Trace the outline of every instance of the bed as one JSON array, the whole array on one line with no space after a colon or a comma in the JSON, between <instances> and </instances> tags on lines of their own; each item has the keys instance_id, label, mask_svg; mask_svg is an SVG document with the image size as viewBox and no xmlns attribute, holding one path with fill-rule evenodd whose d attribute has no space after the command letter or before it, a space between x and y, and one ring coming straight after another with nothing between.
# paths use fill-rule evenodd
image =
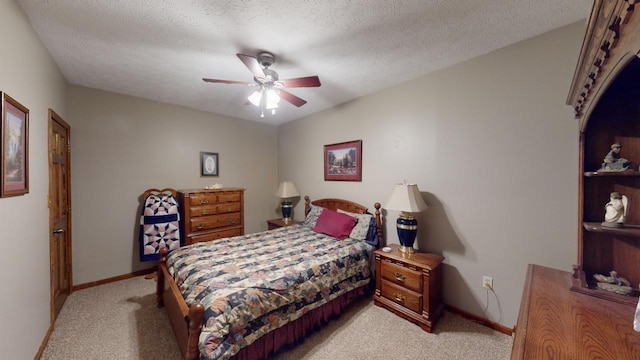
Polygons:
<instances>
[{"instance_id":1,"label":"bed","mask_svg":"<svg viewBox=\"0 0 640 360\"><path fill-rule=\"evenodd\" d=\"M287 346L291 346L338 314L353 300L370 288L373 267L372 254L382 241L380 203L375 203L375 213L370 214L364 206L347 200L337 199L322 199L311 202L305 195L305 221L299 224L263 232L190 245L173 251L169 254L163 248L158 268L157 305L166 308L181 352L185 359L263 359ZM344 239L339 240L318 231L328 221L336 225L346 218L335 213L346 213L360 223L360 232L356 234L358 226L350 226L354 230ZM346 230L342 229L342 234L329 233L342 238ZM363 227L368 218L371 223Z\"/></svg>"}]
</instances>

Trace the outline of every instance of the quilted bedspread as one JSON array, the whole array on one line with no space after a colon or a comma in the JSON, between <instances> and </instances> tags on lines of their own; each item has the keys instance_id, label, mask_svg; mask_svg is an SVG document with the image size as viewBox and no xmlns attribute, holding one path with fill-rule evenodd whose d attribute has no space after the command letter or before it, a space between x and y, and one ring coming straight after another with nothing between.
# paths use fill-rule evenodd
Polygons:
<instances>
[{"instance_id":1,"label":"quilted bedspread","mask_svg":"<svg viewBox=\"0 0 640 360\"><path fill-rule=\"evenodd\" d=\"M275 230L186 246L171 252L167 261L168 268L188 304L200 302L205 306L204 324L200 339L200 353L202 359L226 359L268 332L298 318L307 312L355 288L366 285L370 280L368 245L363 241L348 239L340 241L327 235L317 233L303 225L295 225Z\"/></svg>"}]
</instances>

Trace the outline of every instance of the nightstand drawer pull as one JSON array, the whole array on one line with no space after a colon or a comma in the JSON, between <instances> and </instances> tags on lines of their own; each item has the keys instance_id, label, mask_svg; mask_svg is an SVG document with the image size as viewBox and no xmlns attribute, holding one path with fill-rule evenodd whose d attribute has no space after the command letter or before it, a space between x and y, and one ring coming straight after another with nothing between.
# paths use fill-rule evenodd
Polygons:
<instances>
[{"instance_id":1,"label":"nightstand drawer pull","mask_svg":"<svg viewBox=\"0 0 640 360\"><path fill-rule=\"evenodd\" d=\"M201 215L208 215L208 211L206 210L202 210Z\"/></svg>"},{"instance_id":2,"label":"nightstand drawer pull","mask_svg":"<svg viewBox=\"0 0 640 360\"><path fill-rule=\"evenodd\" d=\"M405 276L402 274L397 272L393 272L393 275L396 280L402 282L405 280Z\"/></svg>"},{"instance_id":3,"label":"nightstand drawer pull","mask_svg":"<svg viewBox=\"0 0 640 360\"><path fill-rule=\"evenodd\" d=\"M204 224L199 224L198 226L197 224L197 229L200 230L204 229Z\"/></svg>"},{"instance_id":4,"label":"nightstand drawer pull","mask_svg":"<svg viewBox=\"0 0 640 360\"><path fill-rule=\"evenodd\" d=\"M201 201L200 199L200 204L207 204L209 203L208 199L202 199Z\"/></svg>"},{"instance_id":5,"label":"nightstand drawer pull","mask_svg":"<svg viewBox=\"0 0 640 360\"><path fill-rule=\"evenodd\" d=\"M394 292L393 294L395 298L395 301L400 302L404 302L406 299L406 297L400 293Z\"/></svg>"}]
</instances>

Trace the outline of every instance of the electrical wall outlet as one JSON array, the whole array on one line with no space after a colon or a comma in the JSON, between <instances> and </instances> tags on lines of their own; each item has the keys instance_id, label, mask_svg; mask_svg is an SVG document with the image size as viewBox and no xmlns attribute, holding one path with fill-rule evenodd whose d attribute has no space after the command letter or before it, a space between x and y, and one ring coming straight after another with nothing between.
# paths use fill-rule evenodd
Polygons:
<instances>
[{"instance_id":1,"label":"electrical wall outlet","mask_svg":"<svg viewBox=\"0 0 640 360\"><path fill-rule=\"evenodd\" d=\"M488 276L483 276L483 280L482 284L483 288L488 289L492 289L493 287L493 278L492 278Z\"/></svg>"}]
</instances>

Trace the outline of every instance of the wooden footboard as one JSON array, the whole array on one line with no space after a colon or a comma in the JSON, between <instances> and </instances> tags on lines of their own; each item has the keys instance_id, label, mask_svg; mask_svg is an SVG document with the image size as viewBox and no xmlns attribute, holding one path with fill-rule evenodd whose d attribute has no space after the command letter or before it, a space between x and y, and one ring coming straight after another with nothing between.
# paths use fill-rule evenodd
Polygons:
<instances>
[{"instance_id":1,"label":"wooden footboard","mask_svg":"<svg viewBox=\"0 0 640 360\"><path fill-rule=\"evenodd\" d=\"M194 304L190 307L185 302L175 282L172 277L168 272L166 262L167 248L160 249L161 259L158 266L157 293L156 295L158 307L165 307L169 316L172 327L181 352L186 360L196 360L200 358L198 343L200 334L202 327L202 319L204 312L204 308L202 304L198 303Z\"/></svg>"}]
</instances>

